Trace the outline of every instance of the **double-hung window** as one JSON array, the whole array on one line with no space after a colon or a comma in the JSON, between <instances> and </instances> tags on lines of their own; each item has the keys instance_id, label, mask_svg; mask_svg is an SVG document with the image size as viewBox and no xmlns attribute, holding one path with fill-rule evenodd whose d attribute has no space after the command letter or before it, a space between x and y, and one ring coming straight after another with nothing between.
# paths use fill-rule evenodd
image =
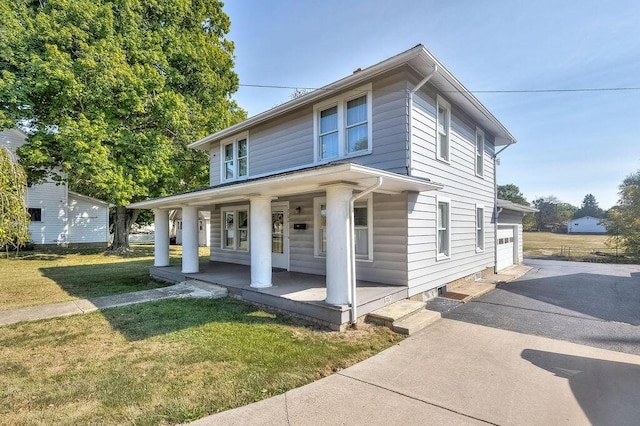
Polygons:
<instances>
[{"instance_id":1,"label":"double-hung window","mask_svg":"<svg viewBox=\"0 0 640 426\"><path fill-rule=\"evenodd\" d=\"M225 181L238 179L246 177L248 174L248 139L246 134L240 136L222 141L222 180Z\"/></svg>"},{"instance_id":2,"label":"double-hung window","mask_svg":"<svg viewBox=\"0 0 640 426\"><path fill-rule=\"evenodd\" d=\"M476 128L475 164L475 172L477 176L483 176L484 166L484 153L485 139L485 135L482 129Z\"/></svg>"},{"instance_id":3,"label":"double-hung window","mask_svg":"<svg viewBox=\"0 0 640 426\"><path fill-rule=\"evenodd\" d=\"M354 248L356 259L365 260L372 260L372 220L371 197L367 197L354 203L354 209L353 214L354 222L353 226L354 230ZM327 215L326 198L322 197L314 198L314 213L315 232L314 239L315 255L319 257L325 257L327 252L327 235L326 231Z\"/></svg>"},{"instance_id":4,"label":"double-hung window","mask_svg":"<svg viewBox=\"0 0 640 426\"><path fill-rule=\"evenodd\" d=\"M232 250L238 250L247 251L249 247L248 211L248 207L238 207L234 208L225 208L221 210L222 232L221 244L223 249Z\"/></svg>"},{"instance_id":5,"label":"double-hung window","mask_svg":"<svg viewBox=\"0 0 640 426\"><path fill-rule=\"evenodd\" d=\"M315 155L316 161L322 162L355 155L365 154L371 152L371 118L372 114L371 97L371 84L350 91L344 95L333 98L314 107L314 127Z\"/></svg>"},{"instance_id":6,"label":"double-hung window","mask_svg":"<svg viewBox=\"0 0 640 426\"><path fill-rule=\"evenodd\" d=\"M450 161L450 136L451 108L449 103L439 96L438 95L436 109L437 113L436 120L436 158L443 161L448 162Z\"/></svg>"},{"instance_id":7,"label":"double-hung window","mask_svg":"<svg viewBox=\"0 0 640 426\"><path fill-rule=\"evenodd\" d=\"M485 238L484 215L484 205L476 205L476 251L479 252L484 251L485 245Z\"/></svg>"},{"instance_id":8,"label":"double-hung window","mask_svg":"<svg viewBox=\"0 0 640 426\"><path fill-rule=\"evenodd\" d=\"M437 259L445 259L450 257L451 234L450 217L450 200L444 198L438 197L437 202Z\"/></svg>"}]
</instances>

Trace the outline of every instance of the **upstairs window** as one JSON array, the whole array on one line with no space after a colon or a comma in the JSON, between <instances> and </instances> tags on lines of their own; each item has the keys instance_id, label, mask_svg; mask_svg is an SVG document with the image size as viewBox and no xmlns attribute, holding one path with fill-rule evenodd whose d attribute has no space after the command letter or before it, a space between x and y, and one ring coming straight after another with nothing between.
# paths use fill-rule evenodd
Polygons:
<instances>
[{"instance_id":1,"label":"upstairs window","mask_svg":"<svg viewBox=\"0 0 640 426\"><path fill-rule=\"evenodd\" d=\"M348 156L364 154L371 152L371 117L372 113L371 100L371 84L349 92L342 96L331 99L314 107L314 132L316 161L328 161Z\"/></svg>"},{"instance_id":2,"label":"upstairs window","mask_svg":"<svg viewBox=\"0 0 640 426\"><path fill-rule=\"evenodd\" d=\"M484 156L485 134L480 128L476 128L476 144L475 151L476 155L475 164L475 172L477 176L483 176L484 166Z\"/></svg>"},{"instance_id":3,"label":"upstairs window","mask_svg":"<svg viewBox=\"0 0 640 426\"><path fill-rule=\"evenodd\" d=\"M225 181L238 179L246 177L248 174L248 141L246 133L245 135L231 139L223 141L221 148L222 148L222 180Z\"/></svg>"},{"instance_id":4,"label":"upstairs window","mask_svg":"<svg viewBox=\"0 0 640 426\"><path fill-rule=\"evenodd\" d=\"M437 159L447 162L450 162L450 134L451 108L449 103L439 96L437 97L436 136L436 155Z\"/></svg>"}]
</instances>

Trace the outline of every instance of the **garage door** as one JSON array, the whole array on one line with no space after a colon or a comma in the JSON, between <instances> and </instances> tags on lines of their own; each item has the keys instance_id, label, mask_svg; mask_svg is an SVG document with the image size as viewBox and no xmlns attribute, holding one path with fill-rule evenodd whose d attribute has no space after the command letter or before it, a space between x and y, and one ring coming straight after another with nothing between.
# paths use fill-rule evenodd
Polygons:
<instances>
[{"instance_id":1,"label":"garage door","mask_svg":"<svg viewBox=\"0 0 640 426\"><path fill-rule=\"evenodd\" d=\"M497 235L498 239L497 254L497 270L499 271L514 264L514 227L499 227Z\"/></svg>"}]
</instances>

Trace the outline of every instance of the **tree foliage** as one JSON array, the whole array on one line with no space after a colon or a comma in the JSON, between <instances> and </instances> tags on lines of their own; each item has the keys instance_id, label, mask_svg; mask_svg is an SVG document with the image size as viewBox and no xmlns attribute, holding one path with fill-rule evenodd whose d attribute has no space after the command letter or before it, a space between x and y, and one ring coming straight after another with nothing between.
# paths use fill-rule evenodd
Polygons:
<instances>
[{"instance_id":1,"label":"tree foliage","mask_svg":"<svg viewBox=\"0 0 640 426\"><path fill-rule=\"evenodd\" d=\"M230 26L229 18L222 10L222 2L203 0L48 0L39 2L30 0L0 1L0 115L0 125L12 125L27 118L33 132L18 153L31 182L38 182L49 175L58 180L67 179L70 189L116 204L116 246L127 246L126 235L134 215L123 207L133 202L205 186L208 180L207 157L205 153L186 148L186 144L245 118L246 114L230 97L238 88L238 79L233 69L233 43L225 38Z\"/></svg>"},{"instance_id":2,"label":"tree foliage","mask_svg":"<svg viewBox=\"0 0 640 426\"><path fill-rule=\"evenodd\" d=\"M619 200L617 205L613 208L609 210L608 219L605 223L608 233L612 236L611 240L615 240L627 253L635 255L640 255L640 169L638 171L626 177L619 187Z\"/></svg>"},{"instance_id":3,"label":"tree foliage","mask_svg":"<svg viewBox=\"0 0 640 426\"><path fill-rule=\"evenodd\" d=\"M557 197L553 196L542 197L533 201L534 208L540 210L534 214L535 222L538 231L547 230L555 231L564 227L568 220L572 218L577 208L571 204L562 202Z\"/></svg>"},{"instance_id":4,"label":"tree foliage","mask_svg":"<svg viewBox=\"0 0 640 426\"><path fill-rule=\"evenodd\" d=\"M19 250L21 246L29 241L29 216L25 204L25 196L27 184L26 175L22 167L13 160L7 150L0 146L0 249L5 249L8 257L8 251L12 249Z\"/></svg>"},{"instance_id":5,"label":"tree foliage","mask_svg":"<svg viewBox=\"0 0 640 426\"><path fill-rule=\"evenodd\" d=\"M574 214L574 218L578 218L586 216L589 216L597 218L602 218L605 214L604 210L600 208L596 199L592 194L587 194L584 198L581 206Z\"/></svg>"},{"instance_id":6,"label":"tree foliage","mask_svg":"<svg viewBox=\"0 0 640 426\"><path fill-rule=\"evenodd\" d=\"M498 198L503 200L507 200L520 205L530 206L530 203L526 199L522 193L517 185L513 184L508 184L504 185L498 185Z\"/></svg>"}]
</instances>

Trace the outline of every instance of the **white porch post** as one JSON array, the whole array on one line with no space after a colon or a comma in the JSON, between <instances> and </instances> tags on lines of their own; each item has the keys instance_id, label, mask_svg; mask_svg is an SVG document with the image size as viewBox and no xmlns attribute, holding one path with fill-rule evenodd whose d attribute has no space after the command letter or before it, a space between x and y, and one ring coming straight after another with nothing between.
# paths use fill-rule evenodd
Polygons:
<instances>
[{"instance_id":1,"label":"white porch post","mask_svg":"<svg viewBox=\"0 0 640 426\"><path fill-rule=\"evenodd\" d=\"M268 196L255 196L250 198L250 228L251 274L251 287L261 288L270 287L272 284L272 269L271 244L272 235L271 204L272 197Z\"/></svg>"},{"instance_id":2,"label":"white porch post","mask_svg":"<svg viewBox=\"0 0 640 426\"><path fill-rule=\"evenodd\" d=\"M159 267L169 266L169 219L168 210L156 209L154 211L154 266Z\"/></svg>"},{"instance_id":3,"label":"white porch post","mask_svg":"<svg viewBox=\"0 0 640 426\"><path fill-rule=\"evenodd\" d=\"M351 269L351 263L352 251L350 245L350 220L349 201L352 195L352 186L344 184L337 184L326 187L326 206L327 210L326 225L327 252L326 257L326 282L327 294L326 303L337 305L350 304L350 283L352 278Z\"/></svg>"},{"instance_id":4,"label":"white porch post","mask_svg":"<svg viewBox=\"0 0 640 426\"><path fill-rule=\"evenodd\" d=\"M198 238L199 234L198 229L198 211L197 207L191 206L182 206L182 219L183 223L182 234L182 246L183 250L182 257L182 273L195 273L199 272L199 266L198 251L199 243Z\"/></svg>"}]
</instances>

